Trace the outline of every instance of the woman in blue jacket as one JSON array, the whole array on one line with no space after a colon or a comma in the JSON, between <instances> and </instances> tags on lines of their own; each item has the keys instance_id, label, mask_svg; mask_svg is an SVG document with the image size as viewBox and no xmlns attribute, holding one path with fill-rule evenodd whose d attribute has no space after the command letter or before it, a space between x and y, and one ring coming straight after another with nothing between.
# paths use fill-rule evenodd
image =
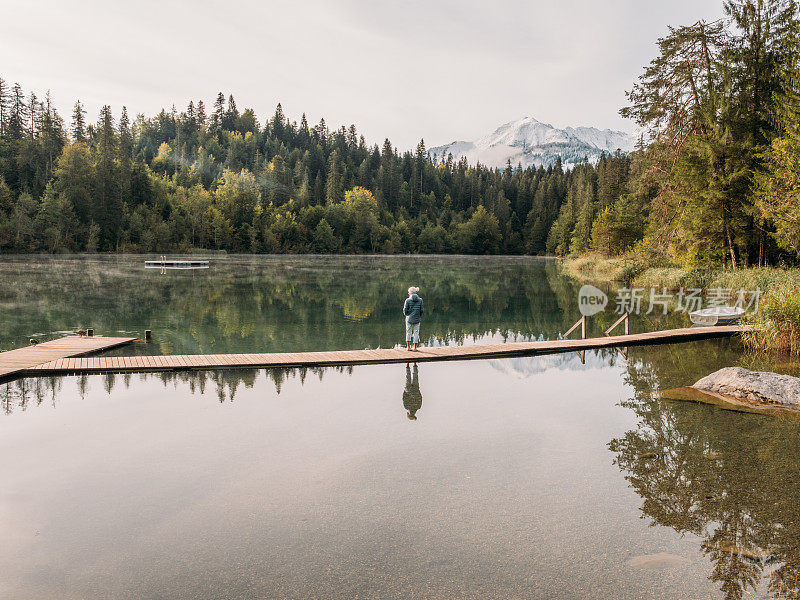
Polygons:
<instances>
[{"instance_id":1,"label":"woman in blue jacket","mask_svg":"<svg viewBox=\"0 0 800 600\"><path fill-rule=\"evenodd\" d=\"M413 286L408 288L409 297L405 301L403 312L406 318L406 334L407 350L412 351L411 345L413 341L413 351L416 351L419 343L419 336L421 319L424 312L423 302L422 298L418 296L419 288Z\"/></svg>"}]
</instances>

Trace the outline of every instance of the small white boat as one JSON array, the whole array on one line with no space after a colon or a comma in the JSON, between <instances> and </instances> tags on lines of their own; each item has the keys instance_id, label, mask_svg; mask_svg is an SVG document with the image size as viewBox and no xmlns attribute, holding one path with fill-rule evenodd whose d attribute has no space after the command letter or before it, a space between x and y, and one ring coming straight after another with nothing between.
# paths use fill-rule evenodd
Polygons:
<instances>
[{"instance_id":1,"label":"small white boat","mask_svg":"<svg viewBox=\"0 0 800 600\"><path fill-rule=\"evenodd\" d=\"M719 307L707 308L691 312L689 315L692 322L697 325L708 326L731 324L739 320L745 313L744 309L740 307L730 306L721 306Z\"/></svg>"}]
</instances>

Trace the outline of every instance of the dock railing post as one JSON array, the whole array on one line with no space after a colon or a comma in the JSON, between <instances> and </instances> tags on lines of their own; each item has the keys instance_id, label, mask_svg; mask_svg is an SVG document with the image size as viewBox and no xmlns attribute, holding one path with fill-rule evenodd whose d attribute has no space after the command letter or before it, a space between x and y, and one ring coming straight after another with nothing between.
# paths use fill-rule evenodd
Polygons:
<instances>
[{"instance_id":1,"label":"dock railing post","mask_svg":"<svg viewBox=\"0 0 800 600\"><path fill-rule=\"evenodd\" d=\"M586 339L586 317L584 314L566 333L562 334L565 339L574 331L580 326L581 328L581 339Z\"/></svg>"},{"instance_id":2,"label":"dock railing post","mask_svg":"<svg viewBox=\"0 0 800 600\"><path fill-rule=\"evenodd\" d=\"M626 310L619 319L603 333L607 336L611 336L611 331L624 322L624 331L625 335L629 335L629 314Z\"/></svg>"}]
</instances>

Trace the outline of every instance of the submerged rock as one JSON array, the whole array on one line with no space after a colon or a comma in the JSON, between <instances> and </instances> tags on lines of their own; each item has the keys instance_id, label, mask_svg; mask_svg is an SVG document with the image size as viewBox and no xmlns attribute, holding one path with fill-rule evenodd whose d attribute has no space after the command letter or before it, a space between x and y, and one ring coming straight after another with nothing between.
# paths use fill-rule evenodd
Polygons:
<instances>
[{"instance_id":1,"label":"submerged rock","mask_svg":"<svg viewBox=\"0 0 800 600\"><path fill-rule=\"evenodd\" d=\"M795 406L800 406L800 378L776 373L752 371L738 367L728 367L719 370L697 381L692 388L702 391L738 399L756 402Z\"/></svg>"},{"instance_id":2,"label":"submerged rock","mask_svg":"<svg viewBox=\"0 0 800 600\"><path fill-rule=\"evenodd\" d=\"M661 552L661 553L634 556L627 561L628 566L644 569L662 569L681 566L687 562L686 558L673 554Z\"/></svg>"}]
</instances>

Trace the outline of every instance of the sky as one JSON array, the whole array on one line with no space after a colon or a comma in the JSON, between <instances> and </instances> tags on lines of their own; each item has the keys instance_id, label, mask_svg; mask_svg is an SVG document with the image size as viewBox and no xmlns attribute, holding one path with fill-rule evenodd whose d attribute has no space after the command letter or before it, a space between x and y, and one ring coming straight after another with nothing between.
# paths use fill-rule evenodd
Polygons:
<instances>
[{"instance_id":1,"label":"sky","mask_svg":"<svg viewBox=\"0 0 800 600\"><path fill-rule=\"evenodd\" d=\"M94 122L103 104L109 104L117 117L125 104L130 114L154 115L163 107L184 110L189 100L203 100L210 109L218 91L233 95L240 110L251 106L263 124L280 101L288 118L299 121L303 111L312 125L324 117L330 128L353 123L370 143L381 143L387 136L399 150L411 149L423 138L429 147L457 140L473 140L508 122L528 115L558 127L583 125L633 131L636 125L619 117L618 111L625 103L625 93L656 53L656 40L666 34L668 25L683 25L722 17L722 0L326 0L273 1L265 0L120 1L116 0L26 0L3 2L0 42L0 77L42 97L48 89L62 115L67 118L76 99L80 99Z\"/></svg>"}]
</instances>

